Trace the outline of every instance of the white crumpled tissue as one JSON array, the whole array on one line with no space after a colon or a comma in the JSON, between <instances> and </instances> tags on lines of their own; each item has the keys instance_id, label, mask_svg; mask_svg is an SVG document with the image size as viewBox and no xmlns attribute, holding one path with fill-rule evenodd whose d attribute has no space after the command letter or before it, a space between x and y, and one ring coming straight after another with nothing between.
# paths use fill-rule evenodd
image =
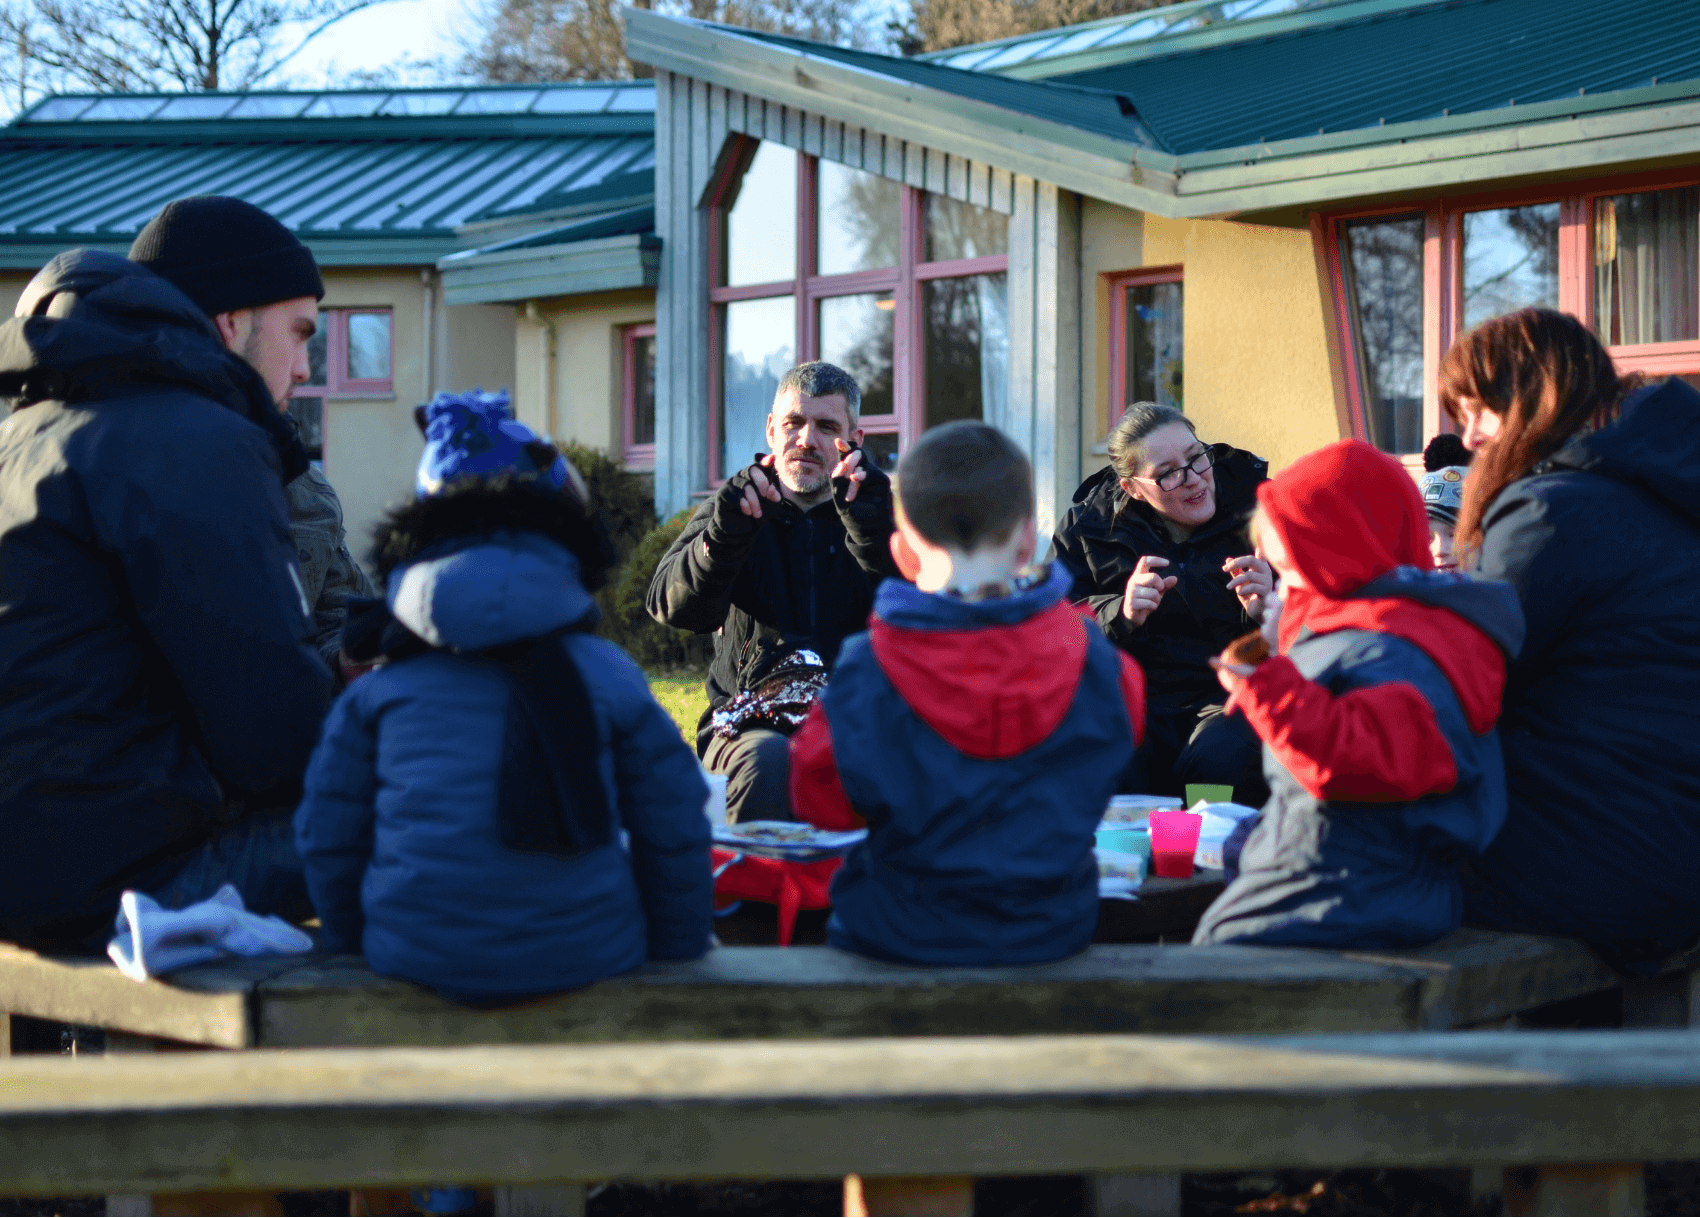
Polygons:
<instances>
[{"instance_id":1,"label":"white crumpled tissue","mask_svg":"<svg viewBox=\"0 0 1700 1218\"><path fill-rule=\"evenodd\" d=\"M311 936L276 916L263 916L247 910L239 890L227 882L211 898L179 910L168 910L147 894L128 889L122 894L115 935L108 946L107 953L124 975L138 981L225 956L248 957L309 952L314 946Z\"/></svg>"}]
</instances>

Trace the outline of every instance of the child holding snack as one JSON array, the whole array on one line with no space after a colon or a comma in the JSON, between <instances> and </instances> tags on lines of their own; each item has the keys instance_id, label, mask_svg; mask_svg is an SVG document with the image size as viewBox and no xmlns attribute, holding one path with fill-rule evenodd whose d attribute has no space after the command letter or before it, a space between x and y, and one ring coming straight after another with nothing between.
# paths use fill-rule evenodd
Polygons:
<instances>
[{"instance_id":1,"label":"child holding snack","mask_svg":"<svg viewBox=\"0 0 1700 1218\"><path fill-rule=\"evenodd\" d=\"M869 631L846 641L830 683L791 744L791 793L798 818L829 829L869 829L835 878L828 942L846 950L891 961L935 965L1025 964L1062 958L1086 948L1095 930L1099 897L1093 833L1143 731L1144 697L1141 671L1068 604L1072 576L1059 565L1027 566L1036 548L1031 465L1010 439L980 422L957 422L930 430L904 454L898 472L893 556L909 583L889 579L879 587Z\"/></svg>"},{"instance_id":2,"label":"child holding snack","mask_svg":"<svg viewBox=\"0 0 1700 1218\"><path fill-rule=\"evenodd\" d=\"M364 952L374 970L431 987L456 1001L493 1003L580 986L656 959L695 958L710 947L711 909L706 789L693 754L649 691L644 674L616 646L591 634L598 616L590 593L603 581L611 553L576 469L509 415L506 394L440 395L419 413L427 438L414 501L394 511L378 529L376 552L388 599L351 612L347 648L355 661L384 656L384 666L352 683L330 712L296 816L297 841L329 951Z\"/></svg>"},{"instance_id":3,"label":"child holding snack","mask_svg":"<svg viewBox=\"0 0 1700 1218\"><path fill-rule=\"evenodd\" d=\"M1281 577L1282 601L1265 615L1263 644L1230 647L1216 662L1221 682L1263 740L1273 795L1239 857L1240 874L1205 914L1194 941L1346 948L1409 947L1433 942L1458 926L1463 913L1458 861L1490 844L1507 813L1504 773L1496 731L1508 662L1521 646L1524 619L1509 585L1431 570L1423 499L1398 461L1359 441L1341 441L1309 455L1260 488L1253 528L1261 551Z\"/></svg>"}]
</instances>

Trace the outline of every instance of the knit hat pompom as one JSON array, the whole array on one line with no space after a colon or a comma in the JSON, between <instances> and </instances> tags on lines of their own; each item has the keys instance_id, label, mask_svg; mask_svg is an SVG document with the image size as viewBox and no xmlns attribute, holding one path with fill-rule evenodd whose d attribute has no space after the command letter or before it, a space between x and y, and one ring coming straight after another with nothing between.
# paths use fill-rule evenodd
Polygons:
<instances>
[{"instance_id":1,"label":"knit hat pompom","mask_svg":"<svg viewBox=\"0 0 1700 1218\"><path fill-rule=\"evenodd\" d=\"M244 308L256 308L303 297L323 298L325 289L312 253L287 227L262 209L241 199L219 196L196 196L169 202L136 237L127 257L171 282L210 317Z\"/></svg>"},{"instance_id":2,"label":"knit hat pompom","mask_svg":"<svg viewBox=\"0 0 1700 1218\"><path fill-rule=\"evenodd\" d=\"M421 498L439 494L449 485L463 478L488 479L503 474L532 479L538 488L564 493L586 508L589 494L579 472L548 442L513 417L509 396L505 391L490 393L475 389L461 394L439 393L431 402L417 408L416 419L427 440L416 476L416 491Z\"/></svg>"}]
</instances>

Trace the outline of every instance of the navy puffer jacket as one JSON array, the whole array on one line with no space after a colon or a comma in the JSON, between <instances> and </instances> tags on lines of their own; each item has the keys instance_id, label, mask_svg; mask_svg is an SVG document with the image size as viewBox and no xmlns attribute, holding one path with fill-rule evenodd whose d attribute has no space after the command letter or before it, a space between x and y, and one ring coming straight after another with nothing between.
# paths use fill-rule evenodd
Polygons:
<instances>
[{"instance_id":1,"label":"navy puffer jacket","mask_svg":"<svg viewBox=\"0 0 1700 1218\"><path fill-rule=\"evenodd\" d=\"M650 693L643 672L614 644L579 630L561 636L590 696L599 738L567 742L569 758L598 766L617 832L609 844L571 855L523 852L503 845L497 816L512 685L502 665L477 652L595 622L596 607L580 582L578 561L561 543L529 532L440 541L388 576L388 602L397 619L435 649L388 665L354 682L335 705L309 770L306 797L296 816L297 838L327 949L364 953L375 970L432 987L457 1000L493 1001L581 986L656 959L694 958L709 947L711 911L706 788L690 748Z\"/></svg>"},{"instance_id":2,"label":"navy puffer jacket","mask_svg":"<svg viewBox=\"0 0 1700 1218\"><path fill-rule=\"evenodd\" d=\"M1700 745L1693 705L1700 669L1700 392L1673 378L1627 398L1618 422L1570 442L1532 475L1507 486L1485 515L1480 572L1516 587L1528 625L1527 642L1510 670L1501 729L1509 792L1509 816L1496 842L1468 876L1466 916L1471 923L1585 938L1612 949L1625 962L1671 952L1700 937Z\"/></svg>"}]
</instances>

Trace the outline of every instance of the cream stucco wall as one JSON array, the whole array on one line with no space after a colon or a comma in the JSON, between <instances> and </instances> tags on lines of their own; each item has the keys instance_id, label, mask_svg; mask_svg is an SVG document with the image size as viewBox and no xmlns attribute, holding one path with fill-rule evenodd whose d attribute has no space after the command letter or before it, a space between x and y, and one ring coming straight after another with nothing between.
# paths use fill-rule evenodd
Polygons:
<instances>
[{"instance_id":1,"label":"cream stucco wall","mask_svg":"<svg viewBox=\"0 0 1700 1218\"><path fill-rule=\"evenodd\" d=\"M626 326L655 320L654 291L642 289L536 301L531 315L520 307L514 345L519 418L529 425L560 440L576 442L619 458L623 449L622 419L623 331ZM553 361L545 359L553 327Z\"/></svg>"},{"instance_id":2,"label":"cream stucco wall","mask_svg":"<svg viewBox=\"0 0 1700 1218\"><path fill-rule=\"evenodd\" d=\"M1270 460L1272 471L1340 436L1323 299L1310 232L1209 220L1176 222L1086 198L1082 214L1083 370L1083 470L1089 473L1107 461L1090 450L1106 437L1109 410L1110 302L1108 275L1148 267L1181 266L1184 270L1185 409L1206 439L1248 449Z\"/></svg>"}]
</instances>

